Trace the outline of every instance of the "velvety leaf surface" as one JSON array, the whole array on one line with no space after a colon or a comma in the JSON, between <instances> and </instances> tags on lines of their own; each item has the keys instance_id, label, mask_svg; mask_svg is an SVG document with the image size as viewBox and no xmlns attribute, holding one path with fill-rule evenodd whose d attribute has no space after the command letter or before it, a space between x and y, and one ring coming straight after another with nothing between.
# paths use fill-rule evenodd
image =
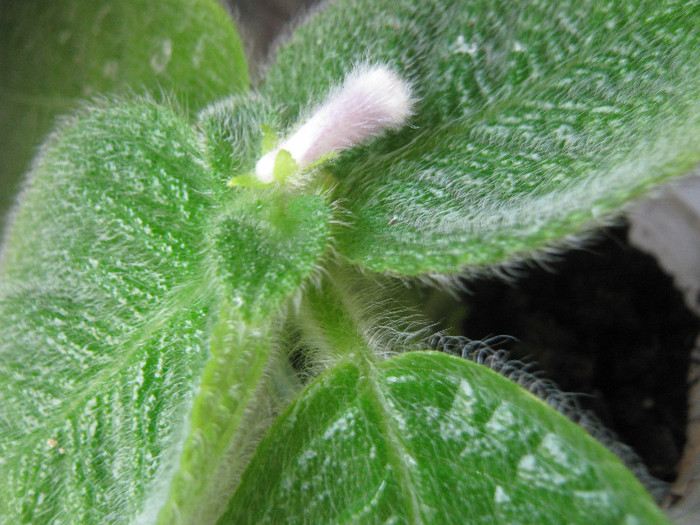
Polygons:
<instances>
[{"instance_id":1,"label":"velvety leaf surface","mask_svg":"<svg viewBox=\"0 0 700 525\"><path fill-rule=\"evenodd\" d=\"M350 260L373 270L412 275L430 272L457 272L466 264L498 263L542 246L613 210L666 177L683 173L700 160L700 51L700 1L640 0L620 3L612 0L497 2L481 0L360 0L331 2L303 24L279 50L262 90L286 108L281 117L288 126L296 125L332 86L340 83L357 63L386 63L411 83L417 100L410 124L403 130L345 155L329 169L340 181L338 193L354 216L353 226L338 231L338 250Z\"/></svg>"},{"instance_id":2,"label":"velvety leaf surface","mask_svg":"<svg viewBox=\"0 0 700 525\"><path fill-rule=\"evenodd\" d=\"M256 162L263 154L265 131L261 123L271 129L278 127L276 110L263 97L252 97L245 95L233 95L211 104L198 115L198 125L203 132L209 167L219 182L224 186L235 175L245 175L253 172Z\"/></svg>"},{"instance_id":3,"label":"velvety leaf surface","mask_svg":"<svg viewBox=\"0 0 700 525\"><path fill-rule=\"evenodd\" d=\"M214 523L224 509L246 463L252 454L252 443L256 442L288 399L270 390L265 382L260 381L264 374L279 376L281 361L269 359L276 335L269 322L253 328L240 320L231 309L225 308L220 322L215 326L211 338L212 357L202 374L201 386L192 410L191 430L180 458L180 467L171 484L165 507L156 515L157 508L148 514L148 523L178 524Z\"/></svg>"},{"instance_id":4,"label":"velvety leaf surface","mask_svg":"<svg viewBox=\"0 0 700 525\"><path fill-rule=\"evenodd\" d=\"M348 363L334 368L313 382L276 422L260 444L227 511L218 524L277 523L430 523L511 524L522 523L659 524L668 522L644 490L620 461L574 424L512 382L479 365L434 352L411 352L378 364Z\"/></svg>"},{"instance_id":5,"label":"velvety leaf surface","mask_svg":"<svg viewBox=\"0 0 700 525\"><path fill-rule=\"evenodd\" d=\"M226 286L234 295L229 298L234 307L238 308L246 319L263 318L270 311L270 304L278 304L301 286L303 280L315 269L315 265L324 253L329 239L329 207L320 196L304 195L291 197L283 194L263 195L264 191L253 193L251 200L241 198L237 201L238 209L232 209L224 220L217 227L215 241L219 248L214 252L220 256L218 262L220 277Z\"/></svg>"},{"instance_id":6,"label":"velvety leaf surface","mask_svg":"<svg viewBox=\"0 0 700 525\"><path fill-rule=\"evenodd\" d=\"M220 97L245 88L248 82L247 66L240 41L229 17L215 0L105 0L101 1L71 0L48 2L40 0L23 0L0 3L0 157L0 210L4 210L13 194L13 184L26 169L35 149L52 126L55 116L73 110L79 100L101 93L122 91L126 88L174 97L193 111Z\"/></svg>"},{"instance_id":7,"label":"velvety leaf surface","mask_svg":"<svg viewBox=\"0 0 700 525\"><path fill-rule=\"evenodd\" d=\"M253 451L250 443L256 441L290 397L260 379L264 376L277 381L285 377L286 362L275 359L275 327L269 315L302 288L304 280L312 278L330 243L330 207L320 195L310 194L291 195L276 187L267 188L228 190L237 196L226 203L212 229L208 263L213 272L206 276L225 290L226 315L215 328L211 344L213 356L203 373L201 391L193 408L193 428L182 455L182 467L174 481L166 507L159 517L159 523L211 523L222 512L246 462ZM232 174L245 173L251 169L261 147L260 107L254 102L234 98L211 107L199 122L205 132L209 174L222 187Z\"/></svg>"},{"instance_id":8,"label":"velvety leaf surface","mask_svg":"<svg viewBox=\"0 0 700 525\"><path fill-rule=\"evenodd\" d=\"M296 291L307 276L320 268L319 261L330 244L331 227L329 221L331 210L324 196L313 191L306 193L290 192L288 188L273 185L261 188L242 188L225 190L236 197L226 202L212 228L209 265L217 269L215 278L232 293L228 298L231 308L250 321L261 320L270 310L270 305L277 305ZM203 132L208 175L219 189L224 188L232 176L250 173L262 152L264 131L261 123L271 120L272 110L265 102L241 96L234 96L211 105L200 115L199 126Z\"/></svg>"},{"instance_id":9,"label":"velvety leaf surface","mask_svg":"<svg viewBox=\"0 0 700 525\"><path fill-rule=\"evenodd\" d=\"M0 288L0 523L46 522L115 523L140 518L151 522L164 504L206 513L217 492L209 489L224 461L232 474L241 469L257 437L284 396L267 388L261 378L276 365L272 350L279 310L316 266L326 247L330 209L315 195L296 197L274 213L266 213L253 191L226 189L209 170L203 137L182 116L153 102L116 100L84 111L63 125L45 147L36 164L5 248ZM255 227L256 236L244 248L236 244L245 232L229 232L228 228ZM183 495L178 488L182 478L194 478L205 490L190 484Z\"/></svg>"}]
</instances>

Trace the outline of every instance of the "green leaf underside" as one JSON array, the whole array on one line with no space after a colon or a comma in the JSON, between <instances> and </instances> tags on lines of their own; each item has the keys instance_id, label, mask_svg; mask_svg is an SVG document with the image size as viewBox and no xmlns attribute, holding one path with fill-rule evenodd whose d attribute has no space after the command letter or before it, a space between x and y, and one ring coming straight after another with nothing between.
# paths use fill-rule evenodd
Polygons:
<instances>
[{"instance_id":1,"label":"green leaf underside","mask_svg":"<svg viewBox=\"0 0 700 525\"><path fill-rule=\"evenodd\" d=\"M288 150L280 150L276 157L273 169L273 177L276 182L284 182L289 177L297 172L299 168L297 163Z\"/></svg>"},{"instance_id":2,"label":"green leaf underside","mask_svg":"<svg viewBox=\"0 0 700 525\"><path fill-rule=\"evenodd\" d=\"M277 523L440 523L501 524L534 523L619 524L668 523L653 501L620 461L574 424L508 380L477 364L433 352L412 352L376 365L349 363L337 367L314 381L275 423L260 444L225 515L218 524Z\"/></svg>"},{"instance_id":3,"label":"green leaf underside","mask_svg":"<svg viewBox=\"0 0 700 525\"><path fill-rule=\"evenodd\" d=\"M252 451L251 443L257 442L287 399L282 396L276 398L261 380L263 373L272 374L280 362L270 358L273 334L269 323L253 328L237 320L229 308L214 329L211 341L212 358L203 372L201 387L192 411L192 427L180 459L180 467L171 485L166 504L158 516L157 523L170 524L213 523L222 512Z\"/></svg>"},{"instance_id":4,"label":"green leaf underside","mask_svg":"<svg viewBox=\"0 0 700 525\"><path fill-rule=\"evenodd\" d=\"M405 0L389 1L333 2L307 21L279 51L262 91L288 107L284 119L289 126L334 84L339 83L357 62L386 63L412 82L417 100L410 126L345 155L330 169L341 182L338 195L355 217L351 227L338 230L338 250L351 261L374 270L411 275L429 272L457 272L466 264L493 264L541 247L612 211L667 177L684 173L700 160L700 34L700 1L566 1L495 2L474 0L428 1Z\"/></svg>"},{"instance_id":5,"label":"green leaf underside","mask_svg":"<svg viewBox=\"0 0 700 525\"><path fill-rule=\"evenodd\" d=\"M240 40L229 18L216 0L105 0L98 2L79 0L48 2L37 0L24 0L20 2L4 2L0 8L0 153L0 180L4 191L0 193L0 209L4 209L14 193L10 190L27 167L36 147L50 129L56 116L72 111L81 99L103 93L114 93L126 90L145 91L174 99L193 111L229 93L243 90L248 84L247 65Z\"/></svg>"},{"instance_id":6,"label":"green leaf underside","mask_svg":"<svg viewBox=\"0 0 700 525\"><path fill-rule=\"evenodd\" d=\"M314 194L290 199L274 211L261 207L254 190L231 191L220 184L208 162L203 138L179 114L149 101L119 102L86 110L62 127L46 145L33 172L5 249L0 288L0 450L0 523L66 521L84 523L109 523L156 514L170 496L171 507L207 509L202 492L169 492L170 482L191 474L206 486L217 473L214 469L203 475L194 457L221 458L227 446L240 446L226 458L231 469L240 468L263 422L246 420L240 416L253 402L277 408L275 399L261 398L261 374L272 366L270 344L277 312L315 269L326 247L330 209ZM242 232L227 232L225 228L255 228L254 239ZM243 251L227 242L248 242Z\"/></svg>"}]
</instances>

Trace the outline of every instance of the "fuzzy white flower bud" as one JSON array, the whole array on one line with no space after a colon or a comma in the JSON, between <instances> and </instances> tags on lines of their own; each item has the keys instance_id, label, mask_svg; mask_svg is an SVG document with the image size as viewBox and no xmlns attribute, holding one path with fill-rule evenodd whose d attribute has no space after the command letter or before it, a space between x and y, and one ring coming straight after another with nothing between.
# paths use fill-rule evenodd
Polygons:
<instances>
[{"instance_id":1,"label":"fuzzy white flower bud","mask_svg":"<svg viewBox=\"0 0 700 525\"><path fill-rule=\"evenodd\" d=\"M287 150L302 171L326 155L347 149L389 129L395 129L403 125L410 115L413 101L408 84L394 72L385 66L376 66L369 68L364 68L349 75L340 89L330 96L322 106L295 132L280 144L278 148L265 154L256 164L255 172L258 179L266 184L274 180L273 172L276 158L280 150Z\"/></svg>"}]
</instances>

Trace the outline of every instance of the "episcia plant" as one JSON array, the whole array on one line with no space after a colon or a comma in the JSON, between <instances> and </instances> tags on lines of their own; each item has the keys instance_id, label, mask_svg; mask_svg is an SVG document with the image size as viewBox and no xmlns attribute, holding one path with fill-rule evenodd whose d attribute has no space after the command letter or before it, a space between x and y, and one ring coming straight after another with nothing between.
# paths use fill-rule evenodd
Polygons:
<instances>
[{"instance_id":1,"label":"episcia plant","mask_svg":"<svg viewBox=\"0 0 700 525\"><path fill-rule=\"evenodd\" d=\"M416 282L452 289L466 272L488 272L559 249L662 181L686 172L700 160L700 2L666 0L485 2L478 0L336 0L311 13L278 47L254 88L249 86L247 67L232 23L211 0L110 0L98 3L74 0L47 7L37 0L3 7L3 78L0 93L4 114L16 115L20 135L29 127L22 118L43 122L67 112L36 155L4 236L0 286L0 523L668 523L662 512L624 464L578 426L515 382L477 363L429 349L431 329L405 285Z\"/></svg>"}]
</instances>

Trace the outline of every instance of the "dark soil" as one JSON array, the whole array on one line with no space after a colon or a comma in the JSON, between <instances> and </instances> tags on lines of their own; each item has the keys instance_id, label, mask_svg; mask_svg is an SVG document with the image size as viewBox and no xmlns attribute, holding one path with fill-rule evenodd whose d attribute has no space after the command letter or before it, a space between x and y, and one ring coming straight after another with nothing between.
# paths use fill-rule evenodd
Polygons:
<instances>
[{"instance_id":1,"label":"dark soil","mask_svg":"<svg viewBox=\"0 0 700 525\"><path fill-rule=\"evenodd\" d=\"M555 381L563 391L582 394L579 400L582 408L593 410L605 424L619 435L621 441L631 446L644 460L652 475L666 481L673 481L685 440L687 405L687 374L690 355L700 322L686 306L671 280L658 266L653 258L630 246L626 241L627 228L620 227L603 231L602 240L582 250L572 250L544 269L529 270L526 275L511 282L490 278L475 279L466 283L470 292L462 297L467 312L462 325L463 335L476 340L506 333L516 339L505 345L513 357L527 362L536 361L544 376Z\"/></svg>"}]
</instances>

